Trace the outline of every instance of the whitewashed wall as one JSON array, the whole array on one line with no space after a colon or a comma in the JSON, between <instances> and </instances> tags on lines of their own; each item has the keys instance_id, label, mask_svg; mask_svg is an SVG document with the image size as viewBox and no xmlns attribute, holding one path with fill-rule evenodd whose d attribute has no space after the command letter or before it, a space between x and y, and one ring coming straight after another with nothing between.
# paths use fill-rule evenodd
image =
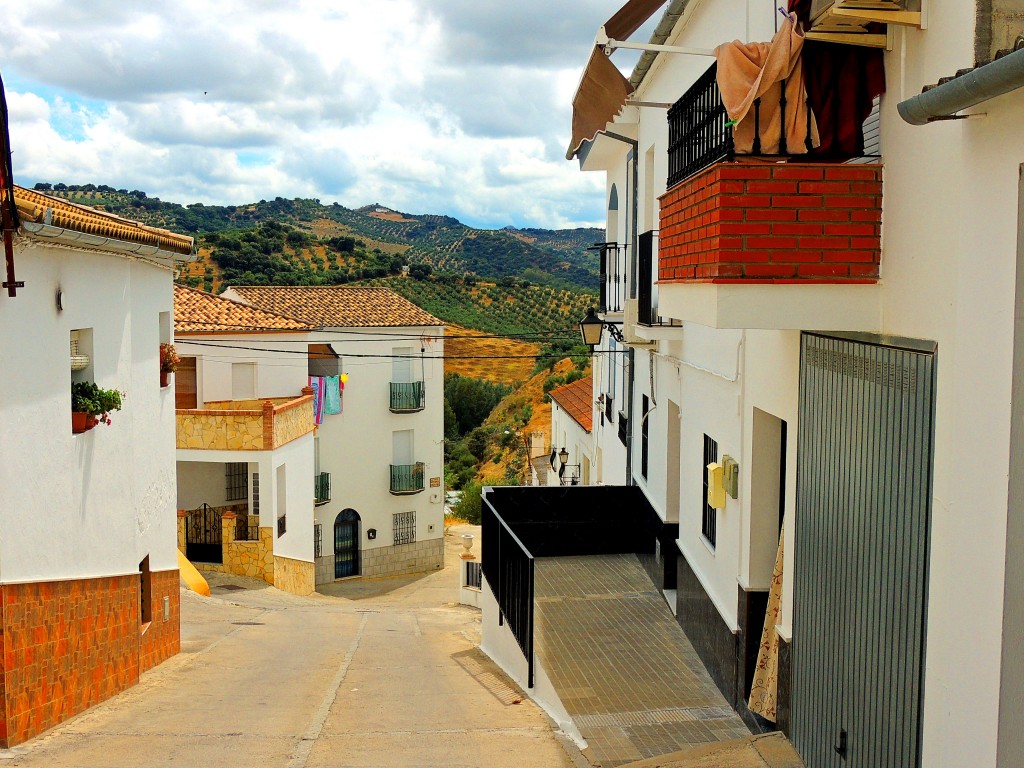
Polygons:
<instances>
[{"instance_id":1,"label":"whitewashed wall","mask_svg":"<svg viewBox=\"0 0 1024 768\"><path fill-rule=\"evenodd\" d=\"M416 511L416 541L443 537L443 487L430 488L431 477L443 478L443 360L439 359L443 353L443 327L358 330L349 328L317 332L317 340L329 342L342 357L344 370L348 377L344 393L344 413L325 417L319 430L320 470L331 473L331 502L316 508L316 520L324 525L325 554L331 545L327 541L337 515L344 509L355 509L361 518L359 547L363 550L393 546L393 513ZM418 356L421 336L433 339L425 344L424 361L413 364L412 380L424 380L426 402L423 412L394 414L390 410L390 386L393 370L391 356L395 347L411 347ZM425 463L424 492L398 497L390 493L390 466L392 462L392 433L401 430L414 430L414 461ZM377 538L369 541L366 530L376 528Z\"/></svg>"},{"instance_id":2,"label":"whitewashed wall","mask_svg":"<svg viewBox=\"0 0 1024 768\"><path fill-rule=\"evenodd\" d=\"M585 463L590 465L589 484L595 484L596 478L593 463L593 437L556 402L552 400L552 417L551 430L553 450L560 451L563 447L569 452L568 465L579 465L578 471L581 485L584 481L583 470ZM557 466L559 462L556 458L556 469L549 473L549 484L558 484ZM574 469L567 469L564 476L567 483Z\"/></svg>"},{"instance_id":3,"label":"whitewashed wall","mask_svg":"<svg viewBox=\"0 0 1024 768\"><path fill-rule=\"evenodd\" d=\"M306 333L262 333L257 334L221 334L183 335L176 337L175 343L179 356L197 357L198 408L202 408L205 402L232 400L232 363L252 363L256 365L256 398L298 397L308 382L308 345L311 336Z\"/></svg>"},{"instance_id":4,"label":"whitewashed wall","mask_svg":"<svg viewBox=\"0 0 1024 768\"><path fill-rule=\"evenodd\" d=\"M172 312L172 276L169 270L105 253L32 244L19 238L16 256L18 278L26 283L15 298L0 296L0 395L4 418L0 420L0 485L3 489L0 546L0 577L4 582L76 578L135 573L146 554L153 570L176 568L176 541L173 388L159 388L160 312ZM69 340L71 329L94 329L93 362L95 381L101 386L125 391L124 409L111 415L113 426L99 426L79 436L71 433ZM59 287L63 291L65 310L59 312L54 298Z\"/></svg>"}]
</instances>

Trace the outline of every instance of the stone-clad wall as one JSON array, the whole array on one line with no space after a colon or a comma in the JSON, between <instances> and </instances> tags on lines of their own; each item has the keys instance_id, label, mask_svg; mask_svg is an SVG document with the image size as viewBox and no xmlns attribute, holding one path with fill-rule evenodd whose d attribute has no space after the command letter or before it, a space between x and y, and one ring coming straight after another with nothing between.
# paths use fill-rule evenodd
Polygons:
<instances>
[{"instance_id":1,"label":"stone-clad wall","mask_svg":"<svg viewBox=\"0 0 1024 768\"><path fill-rule=\"evenodd\" d=\"M274 560L274 586L283 591L299 595L309 595L315 590L315 567L313 562L292 559L278 556Z\"/></svg>"},{"instance_id":2,"label":"stone-clad wall","mask_svg":"<svg viewBox=\"0 0 1024 768\"><path fill-rule=\"evenodd\" d=\"M421 573L442 568L444 563L444 538L436 538L402 545L360 550L360 574L364 576L382 576Z\"/></svg>"}]
</instances>

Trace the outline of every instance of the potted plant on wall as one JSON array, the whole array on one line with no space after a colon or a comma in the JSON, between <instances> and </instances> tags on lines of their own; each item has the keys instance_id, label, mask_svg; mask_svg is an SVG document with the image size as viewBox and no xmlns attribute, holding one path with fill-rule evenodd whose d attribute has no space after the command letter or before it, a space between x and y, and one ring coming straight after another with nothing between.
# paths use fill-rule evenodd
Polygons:
<instances>
[{"instance_id":1,"label":"potted plant on wall","mask_svg":"<svg viewBox=\"0 0 1024 768\"><path fill-rule=\"evenodd\" d=\"M90 429L100 422L111 424L110 413L121 409L124 393L114 389L104 389L99 387L93 382L73 382L72 387L72 433L80 433Z\"/></svg>"},{"instance_id":2,"label":"potted plant on wall","mask_svg":"<svg viewBox=\"0 0 1024 768\"><path fill-rule=\"evenodd\" d=\"M175 371L180 363L180 359L177 354L174 345L169 343L160 343L160 386L163 388L169 386L169 375Z\"/></svg>"}]
</instances>

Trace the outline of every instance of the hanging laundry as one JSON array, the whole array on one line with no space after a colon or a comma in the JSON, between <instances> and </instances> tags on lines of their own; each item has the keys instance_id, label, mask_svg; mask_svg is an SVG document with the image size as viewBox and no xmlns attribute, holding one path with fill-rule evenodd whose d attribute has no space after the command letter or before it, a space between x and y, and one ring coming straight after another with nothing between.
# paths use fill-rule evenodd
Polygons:
<instances>
[{"instance_id":1,"label":"hanging laundry","mask_svg":"<svg viewBox=\"0 0 1024 768\"><path fill-rule=\"evenodd\" d=\"M319 426L322 422L324 413L324 398L325 394L324 377L319 377L311 376L309 379L309 386L314 389L313 398L313 404L314 424Z\"/></svg>"},{"instance_id":2,"label":"hanging laundry","mask_svg":"<svg viewBox=\"0 0 1024 768\"><path fill-rule=\"evenodd\" d=\"M812 147L817 147L819 140L815 118L808 105L801 54L805 36L796 21L796 13L789 13L770 43L742 43L738 40L718 46L715 50L717 62L717 80L723 103L729 116L736 124L733 130L734 147L737 154L751 154L756 148L756 139L760 139L759 154L780 154L785 137L785 154L803 154L809 151L808 138ZM784 86L786 99L785 108L780 104Z\"/></svg>"},{"instance_id":3,"label":"hanging laundry","mask_svg":"<svg viewBox=\"0 0 1024 768\"><path fill-rule=\"evenodd\" d=\"M341 413L342 408L341 397L341 387L340 376L329 376L324 378L324 415L332 415Z\"/></svg>"}]
</instances>

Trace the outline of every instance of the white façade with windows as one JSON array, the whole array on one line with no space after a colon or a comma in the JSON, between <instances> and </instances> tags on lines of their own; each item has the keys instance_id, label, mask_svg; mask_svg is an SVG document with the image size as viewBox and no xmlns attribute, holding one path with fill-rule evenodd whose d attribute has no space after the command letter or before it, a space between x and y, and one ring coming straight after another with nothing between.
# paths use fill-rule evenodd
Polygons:
<instances>
[{"instance_id":1,"label":"white fa\u00e7ade with windows","mask_svg":"<svg viewBox=\"0 0 1024 768\"><path fill-rule=\"evenodd\" d=\"M927 29L891 27L885 59L888 90L881 103L880 121L885 157L882 281L860 292L874 302L870 313L854 312L844 300L833 301L825 319L836 329L935 342L934 454L929 466L931 480L927 607L920 730L921 765L1016 765L1023 752L1019 700L1024 674L1012 648L1024 620L1024 602L1013 569L1024 548L1012 461L1021 448L1010 384L1023 380L1020 327L1022 254L1020 170L1024 146L1018 127L1024 115L1024 97L1019 89L966 111L985 114L970 120L911 127L900 119L895 106L947 75L974 64L975 3L929 2ZM662 315L683 320L676 328L641 327L636 330L654 349L634 345L631 475L664 519L680 521L678 547L695 583L729 631L741 628L744 593L768 590L781 522L785 521L783 596L778 632L785 641L793 638L795 605L797 470L800 404L801 332L816 329L786 320L804 299L787 286L744 286L742 327L728 328L727 306L719 316L699 309L711 288L659 285ZM713 47L730 39L769 40L774 32L775 3L687 2L668 44ZM663 110L626 108L608 129L637 141L640 231L656 227L667 174L667 127ZM629 244L631 147L600 136L581 161L585 170L607 171L608 239ZM648 103L672 103L709 64L705 58L659 54L634 98ZM715 512L715 545L704 535L704 436L716 441L720 460L727 454L739 462L738 493ZM624 472L625 461L608 450L616 445L595 421L595 441L603 476ZM656 404L648 417L648 472L642 473L640 418L645 399ZM609 390L606 360L595 355L595 399ZM912 489L896 487L890 495L897 499ZM788 307L779 307L780 295L794 296ZM686 320L697 315L715 327ZM802 286L808 298L821 289Z\"/></svg>"},{"instance_id":2,"label":"white fa\u00e7ade with windows","mask_svg":"<svg viewBox=\"0 0 1024 768\"><path fill-rule=\"evenodd\" d=\"M318 582L354 575L369 576L419 572L443 566L443 327L326 328L314 333L314 343L328 343L340 357L345 377L342 413L326 417L318 430L319 470L330 474L330 500L316 507L316 521L321 527L321 550L317 574Z\"/></svg>"}]
</instances>

